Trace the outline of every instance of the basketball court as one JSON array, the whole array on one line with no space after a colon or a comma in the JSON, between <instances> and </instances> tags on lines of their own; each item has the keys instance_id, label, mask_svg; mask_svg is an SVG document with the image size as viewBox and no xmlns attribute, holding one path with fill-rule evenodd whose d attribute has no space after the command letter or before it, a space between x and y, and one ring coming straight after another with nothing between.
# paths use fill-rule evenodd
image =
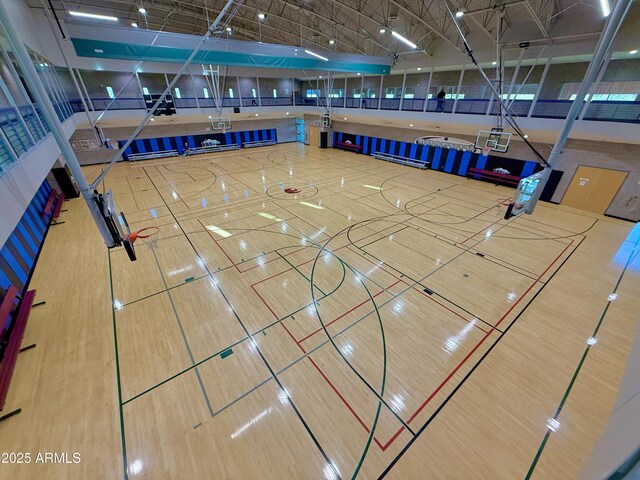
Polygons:
<instances>
[{"instance_id":1,"label":"basketball court","mask_svg":"<svg viewBox=\"0 0 640 480\"><path fill-rule=\"evenodd\" d=\"M355 29L334 19L328 43L318 21L300 24L300 46L278 21L295 22L281 11L230 0L219 5L182 2L156 25L152 10L167 7L161 2L131 3L120 37L96 24L75 26L69 16L119 22L119 18L69 10L61 1L42 8L40 23L48 22L79 99L63 119L63 87L52 102L58 74L37 76L50 65L25 47L0 4L1 50L32 110L19 112L0 70L1 87L33 143L32 148L57 152L30 196L0 252L1 311L0 360L0 454L0 478L248 479L585 479L585 467L627 388L640 308L640 226L632 218L637 195L624 205L635 170L620 170L604 157L589 162L589 150L623 143L610 123L584 127L585 112L615 56L611 46L631 2L620 0L604 16L578 82L566 81L558 98L544 98L554 73L553 18L574 7L548 3L508 5L438 2L438 10L390 1L382 23L364 9L332 2L364 21ZM435 41L464 58L452 84L447 65L429 65L428 77L420 73ZM66 198L43 177L55 162L78 198ZM544 42L506 42L502 35L527 22ZM573 170L565 164L577 144L586 146ZM48 451L52 461L17 461ZM0 131L0 148L20 139ZM106 64L80 73L87 58ZM28 121L39 122L43 137L36 139ZM30 184L10 188L17 199ZM483 88L480 99L460 92ZM325 22L315 8L298 7ZM194 25L189 34L180 33L180 24ZM619 110L629 116L636 99ZM315 48L320 40L331 45L331 51ZM25 170L41 168L36 156ZM556 188L570 192L560 203ZM448 25L436 32L436 16ZM30 229L40 234L32 246ZM313 34L303 41L303 26Z\"/></svg>"},{"instance_id":2,"label":"basketball court","mask_svg":"<svg viewBox=\"0 0 640 480\"><path fill-rule=\"evenodd\" d=\"M352 476L402 478L514 478L531 468L534 478L568 478L575 475L602 425L571 427L581 417L605 418L623 367L637 307L640 263L627 223L558 206L541 204L533 215L504 220L502 200L511 190L432 171L418 171L361 156L289 144L248 152L228 152L214 156L116 165L104 183L127 213L132 230L157 226L158 236L136 241L137 262L130 262L123 247L96 255L91 276L96 298L61 297L61 316L70 300L79 315L100 325L94 347L75 355L87 361L83 378L91 383L92 396L118 410L121 426L104 430L92 419L85 429L97 451L134 478L204 478L212 472L227 478L344 478ZM69 204L73 230L53 231L33 282L44 285L55 272L48 266L96 234L83 220L82 204ZM545 445L543 438L557 408L562 410L557 434ZM118 383L118 399L102 388L110 379ZM579 364L597 330L598 346ZM45 322L46 310L34 310L35 323ZM89 325L68 335L93 335ZM51 432L41 440L59 439L60 432ZM62 385L74 385L75 379L64 377ZM88 177L100 170L87 167ZM606 375L600 362L607 358Z\"/></svg>"}]
</instances>

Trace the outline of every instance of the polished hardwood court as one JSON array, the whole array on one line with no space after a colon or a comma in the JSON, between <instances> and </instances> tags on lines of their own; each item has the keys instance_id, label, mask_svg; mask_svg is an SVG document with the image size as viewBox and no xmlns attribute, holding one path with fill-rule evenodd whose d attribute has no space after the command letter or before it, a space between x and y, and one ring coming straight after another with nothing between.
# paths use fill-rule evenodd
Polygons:
<instances>
[{"instance_id":1,"label":"polished hardwood court","mask_svg":"<svg viewBox=\"0 0 640 480\"><path fill-rule=\"evenodd\" d=\"M445 173L400 166L355 153L286 144L243 151L117 164L102 186L112 190L133 231L158 226L158 237L136 241L137 262L131 263L122 247L107 251L81 199L67 202L62 224L50 230L31 285L46 304L33 310L25 342L37 342L38 348L20 355L8 403L21 405L23 413L0 424L0 451L80 452L80 464L0 465L1 478L290 479L386 478L403 479L567 479L576 477L607 421L635 332L640 304L640 236L634 224L562 206L540 202L533 215L504 220L504 204L514 190ZM101 166L85 167L87 178L96 178Z\"/></svg>"}]
</instances>

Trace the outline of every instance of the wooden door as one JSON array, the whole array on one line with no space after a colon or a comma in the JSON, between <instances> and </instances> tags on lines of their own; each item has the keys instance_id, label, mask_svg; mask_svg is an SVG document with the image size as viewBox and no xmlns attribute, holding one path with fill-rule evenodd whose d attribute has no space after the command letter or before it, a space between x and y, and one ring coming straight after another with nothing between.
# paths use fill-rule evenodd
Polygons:
<instances>
[{"instance_id":1,"label":"wooden door","mask_svg":"<svg viewBox=\"0 0 640 480\"><path fill-rule=\"evenodd\" d=\"M596 213L604 214L606 210L622 185L628 173L628 172L584 166L579 166L560 204Z\"/></svg>"},{"instance_id":2,"label":"wooden door","mask_svg":"<svg viewBox=\"0 0 640 480\"><path fill-rule=\"evenodd\" d=\"M319 147L319 127L316 127L310 126L309 131L309 145L315 147Z\"/></svg>"}]
</instances>

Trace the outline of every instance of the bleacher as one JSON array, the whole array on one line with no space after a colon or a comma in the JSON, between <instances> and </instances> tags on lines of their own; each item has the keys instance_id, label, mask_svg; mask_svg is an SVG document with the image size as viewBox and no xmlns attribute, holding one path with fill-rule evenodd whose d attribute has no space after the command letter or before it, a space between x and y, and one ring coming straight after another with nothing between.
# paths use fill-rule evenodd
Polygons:
<instances>
[{"instance_id":1,"label":"bleacher","mask_svg":"<svg viewBox=\"0 0 640 480\"><path fill-rule=\"evenodd\" d=\"M383 160L404 165L410 166L422 169L428 168L429 162L409 158L391 154L377 151L373 154L374 158Z\"/></svg>"},{"instance_id":2,"label":"bleacher","mask_svg":"<svg viewBox=\"0 0 640 480\"><path fill-rule=\"evenodd\" d=\"M172 150L168 150L153 152L136 153L128 154L128 160L131 161L151 159L164 158L177 156L178 154L177 150L173 149Z\"/></svg>"},{"instance_id":3,"label":"bleacher","mask_svg":"<svg viewBox=\"0 0 640 480\"><path fill-rule=\"evenodd\" d=\"M268 139L270 140L257 141L243 142L242 146L244 147L242 148L250 148L264 146L271 146L276 145L276 141L272 139Z\"/></svg>"},{"instance_id":4,"label":"bleacher","mask_svg":"<svg viewBox=\"0 0 640 480\"><path fill-rule=\"evenodd\" d=\"M226 145L219 145L203 146L192 148L185 150L185 155L189 156L198 154L220 152L224 151L237 150L240 148L240 145L236 143L232 144Z\"/></svg>"},{"instance_id":5,"label":"bleacher","mask_svg":"<svg viewBox=\"0 0 640 480\"><path fill-rule=\"evenodd\" d=\"M29 314L36 294L35 290L27 291L21 298L17 288L10 284L0 305L0 320L1 324L0 337L0 412L4 410L9 388L19 353L23 350L31 348L35 345L33 345L20 349L26 328ZM21 409L17 408L0 416L1 421L19 413Z\"/></svg>"}]
</instances>

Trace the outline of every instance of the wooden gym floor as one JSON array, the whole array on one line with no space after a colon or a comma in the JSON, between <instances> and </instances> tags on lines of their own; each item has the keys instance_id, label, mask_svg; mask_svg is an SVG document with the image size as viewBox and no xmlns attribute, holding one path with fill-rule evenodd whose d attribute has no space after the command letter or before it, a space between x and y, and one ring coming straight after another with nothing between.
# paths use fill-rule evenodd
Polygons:
<instances>
[{"instance_id":1,"label":"wooden gym floor","mask_svg":"<svg viewBox=\"0 0 640 480\"><path fill-rule=\"evenodd\" d=\"M21 406L24 412L0 424L0 452L80 452L80 464L46 465L0 465L1 478L274 479L407 478L575 479L607 420L635 331L640 303L640 261L632 224L549 204L540 204L534 215L504 221L502 202L513 190L434 171L421 171L350 153L287 144L207 156L118 164L105 179L134 231L151 226L160 227L158 245L137 241L138 262L130 263L122 248L106 251L81 199L67 202L64 223L50 230L31 285L46 304L33 310L25 341L39 345L20 356L7 407ZM92 166L85 171L91 180L100 170Z\"/></svg>"}]
</instances>

